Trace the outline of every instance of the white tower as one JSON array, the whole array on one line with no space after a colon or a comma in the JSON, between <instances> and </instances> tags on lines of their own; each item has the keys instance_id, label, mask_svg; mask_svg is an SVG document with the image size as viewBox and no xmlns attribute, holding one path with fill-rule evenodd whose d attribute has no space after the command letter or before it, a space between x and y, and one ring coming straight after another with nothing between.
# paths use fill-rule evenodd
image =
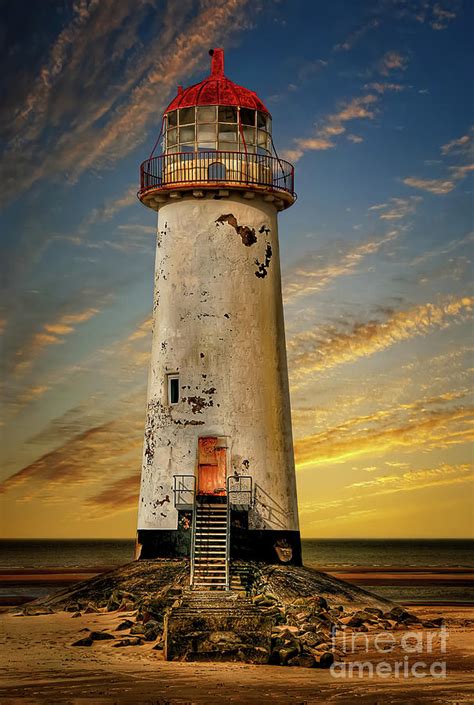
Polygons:
<instances>
[{"instance_id":1,"label":"white tower","mask_svg":"<svg viewBox=\"0 0 474 705\"><path fill-rule=\"evenodd\" d=\"M150 158L141 165L140 202L159 212L156 253L153 338L138 524L139 555L145 558L190 555L195 584L211 585L214 579L207 569L212 559L216 575L233 558L301 564L301 558L280 273L277 212L294 203L293 166L273 155L270 114L255 93L237 85L224 76L223 49L213 49L211 76L179 93L165 111L163 123L163 154ZM207 565L204 577L198 566Z\"/></svg>"}]
</instances>

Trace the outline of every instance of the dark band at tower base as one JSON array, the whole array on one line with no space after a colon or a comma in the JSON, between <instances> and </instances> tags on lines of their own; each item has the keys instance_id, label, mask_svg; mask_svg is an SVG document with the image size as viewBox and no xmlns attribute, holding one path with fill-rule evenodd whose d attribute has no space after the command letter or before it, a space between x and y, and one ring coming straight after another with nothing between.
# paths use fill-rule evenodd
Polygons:
<instances>
[{"instance_id":1,"label":"dark band at tower base","mask_svg":"<svg viewBox=\"0 0 474 705\"><path fill-rule=\"evenodd\" d=\"M300 532L284 530L261 530L243 529L233 527L230 538L230 560L258 561L270 564L301 566L302 562ZM190 557L191 545L191 532L180 529L175 530L139 529L137 533L137 558L142 559Z\"/></svg>"}]
</instances>

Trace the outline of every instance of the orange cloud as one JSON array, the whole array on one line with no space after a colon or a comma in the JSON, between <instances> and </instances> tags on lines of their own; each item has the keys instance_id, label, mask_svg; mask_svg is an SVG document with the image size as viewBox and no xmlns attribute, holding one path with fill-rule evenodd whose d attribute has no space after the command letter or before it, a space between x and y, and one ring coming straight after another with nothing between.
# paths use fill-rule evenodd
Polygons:
<instances>
[{"instance_id":1,"label":"orange cloud","mask_svg":"<svg viewBox=\"0 0 474 705\"><path fill-rule=\"evenodd\" d=\"M348 363L360 358L370 356L399 342L418 336L427 334L433 329L442 329L457 321L466 320L472 311L474 298L468 297L450 298L439 304L429 303L417 306L405 311L398 311L384 321L372 321L365 323L355 323L350 333L327 331L308 331L294 336L288 343L288 351L292 378L297 379L317 371Z\"/></svg>"},{"instance_id":2,"label":"orange cloud","mask_svg":"<svg viewBox=\"0 0 474 705\"><path fill-rule=\"evenodd\" d=\"M409 418L406 422L387 427L387 421L381 427L365 428L360 426L360 419L355 419L334 429L295 440L295 456L297 467L324 465L332 463L339 463L349 459L365 455L380 455L396 449L412 450L416 448L422 448L426 451L435 448L445 448L452 445L472 442L474 435L471 425L473 407L435 410L421 415L417 418Z\"/></svg>"},{"instance_id":3,"label":"orange cloud","mask_svg":"<svg viewBox=\"0 0 474 705\"><path fill-rule=\"evenodd\" d=\"M473 479L473 468L472 464L463 464L455 465L444 464L435 468L408 471L400 475L388 475L377 477L368 481L353 483L349 487L358 489L375 488L376 492L370 494L370 496L389 494L400 492L414 491L431 487L440 487L448 485L470 483Z\"/></svg>"},{"instance_id":4,"label":"orange cloud","mask_svg":"<svg viewBox=\"0 0 474 705\"><path fill-rule=\"evenodd\" d=\"M297 148L289 149L283 153L284 158L290 159L294 162L298 161L303 155L305 151L316 150L325 150L334 148L336 145L333 138L346 132L345 123L355 120L366 119L373 119L376 113L375 109L375 105L378 101L378 96L371 94L359 96L344 104L338 112L328 115L317 128L314 136L306 138L298 138L294 140Z\"/></svg>"},{"instance_id":5,"label":"orange cloud","mask_svg":"<svg viewBox=\"0 0 474 705\"><path fill-rule=\"evenodd\" d=\"M35 334L29 342L21 349L16 352L17 361L14 368L14 374L18 376L26 373L31 367L36 359L47 346L61 344L65 342L65 337L73 332L78 324L84 323L99 313L99 309L91 307L79 312L70 314L64 314L60 316L54 321L43 325L43 330Z\"/></svg>"},{"instance_id":6,"label":"orange cloud","mask_svg":"<svg viewBox=\"0 0 474 705\"><path fill-rule=\"evenodd\" d=\"M111 483L103 490L97 494L89 498L84 502L84 506L92 508L93 512L90 518L102 518L122 511L133 510L137 509L140 484L140 469L137 465L137 470L133 475L124 477Z\"/></svg>"},{"instance_id":7,"label":"orange cloud","mask_svg":"<svg viewBox=\"0 0 474 705\"><path fill-rule=\"evenodd\" d=\"M334 250L328 253L321 251L309 253L295 264L287 269L283 275L283 289L285 303L290 303L296 298L309 295L326 288L336 278L353 274L364 259L369 256L376 253L386 244L394 240L398 235L398 231L392 230L385 237L355 244L351 246L345 245L340 245Z\"/></svg>"}]
</instances>

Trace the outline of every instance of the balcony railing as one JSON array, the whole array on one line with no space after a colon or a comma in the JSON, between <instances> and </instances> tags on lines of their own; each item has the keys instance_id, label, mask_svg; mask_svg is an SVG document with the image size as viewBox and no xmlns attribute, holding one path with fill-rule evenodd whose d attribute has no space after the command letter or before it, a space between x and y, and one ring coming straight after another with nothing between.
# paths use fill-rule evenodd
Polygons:
<instances>
[{"instance_id":1,"label":"balcony railing","mask_svg":"<svg viewBox=\"0 0 474 705\"><path fill-rule=\"evenodd\" d=\"M176 188L196 188L207 186L221 186L255 187L290 195L293 202L294 198L294 167L289 163L276 157L242 152L201 151L164 154L151 158L142 163L140 173L140 198L150 191L165 190Z\"/></svg>"},{"instance_id":2,"label":"balcony railing","mask_svg":"<svg viewBox=\"0 0 474 705\"><path fill-rule=\"evenodd\" d=\"M177 509L188 510L194 509L196 489L196 479L194 475L173 475L174 483L173 489L174 499L174 505Z\"/></svg>"}]
</instances>

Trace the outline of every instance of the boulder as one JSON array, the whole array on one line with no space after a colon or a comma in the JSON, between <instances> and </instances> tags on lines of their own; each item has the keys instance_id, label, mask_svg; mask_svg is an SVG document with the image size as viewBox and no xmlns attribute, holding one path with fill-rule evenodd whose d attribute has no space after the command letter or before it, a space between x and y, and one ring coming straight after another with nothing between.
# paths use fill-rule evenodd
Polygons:
<instances>
[{"instance_id":1,"label":"boulder","mask_svg":"<svg viewBox=\"0 0 474 705\"><path fill-rule=\"evenodd\" d=\"M334 663L334 655L331 651L321 652L317 652L313 651L312 653L315 661L315 667L323 669L328 668Z\"/></svg>"},{"instance_id":2,"label":"boulder","mask_svg":"<svg viewBox=\"0 0 474 705\"><path fill-rule=\"evenodd\" d=\"M87 647L89 647L93 645L93 639L89 636L83 638L78 640L72 644L72 646Z\"/></svg>"},{"instance_id":3,"label":"boulder","mask_svg":"<svg viewBox=\"0 0 474 705\"><path fill-rule=\"evenodd\" d=\"M136 637L134 638L126 638L119 641L116 641L113 645L114 647L118 647L137 646L144 644L143 643L142 639Z\"/></svg>"},{"instance_id":4,"label":"boulder","mask_svg":"<svg viewBox=\"0 0 474 705\"><path fill-rule=\"evenodd\" d=\"M134 622L128 619L127 619L123 621L116 627L115 631L122 631L127 630L134 626Z\"/></svg>"},{"instance_id":5,"label":"boulder","mask_svg":"<svg viewBox=\"0 0 474 705\"><path fill-rule=\"evenodd\" d=\"M287 665L290 666L295 666L307 668L311 668L315 666L315 660L313 655L309 654L303 653L288 660Z\"/></svg>"},{"instance_id":6,"label":"boulder","mask_svg":"<svg viewBox=\"0 0 474 705\"><path fill-rule=\"evenodd\" d=\"M116 637L106 632L96 631L92 631L88 637L94 641L111 640L112 640Z\"/></svg>"}]
</instances>

